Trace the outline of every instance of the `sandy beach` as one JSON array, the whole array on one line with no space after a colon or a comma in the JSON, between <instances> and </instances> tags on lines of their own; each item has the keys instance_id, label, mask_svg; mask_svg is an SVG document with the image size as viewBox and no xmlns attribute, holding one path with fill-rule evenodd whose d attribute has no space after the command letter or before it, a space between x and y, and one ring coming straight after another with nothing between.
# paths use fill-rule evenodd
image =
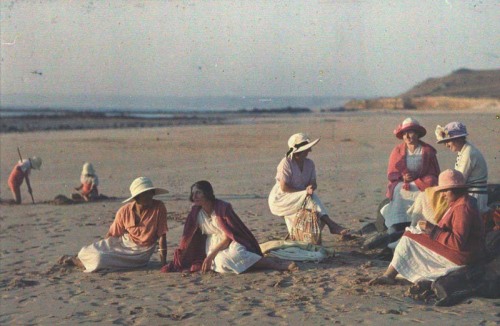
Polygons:
<instances>
[{"instance_id":1,"label":"sandy beach","mask_svg":"<svg viewBox=\"0 0 500 326\"><path fill-rule=\"evenodd\" d=\"M431 112L405 111L351 112L246 117L226 124L190 125L145 128L45 131L0 134L1 194L2 201L12 198L6 181L18 157L17 146L26 157L36 155L43 158L42 171L32 171L31 180L36 204L32 204L24 184L22 189L23 203L20 207L2 203L0 221L1 274L0 324L47 325L101 324L145 325L196 324L209 325L254 324L265 325L356 325L420 324L457 325L498 325L500 321L500 300L473 298L453 307L443 308L404 297L408 285L368 286L367 281L384 271L389 262L375 259L374 252L361 250L361 240L343 241L328 234L323 235L324 245L335 249L336 256L320 263L299 263L299 272L256 271L238 275L159 273L160 263L156 253L147 268L124 272L86 274L76 269L56 265L57 259L63 254L76 254L80 248L104 236L122 200L128 197L130 181L139 176L149 176L156 185L168 189L170 194L159 196L168 209L168 261L177 246L190 205L188 195L190 185L198 180L208 180L213 184L216 196L232 203L235 210L260 242L283 238L286 233L285 221L270 214L266 199L275 181L276 166L285 154L287 138L295 132L306 132L321 140L309 157L315 161L318 177L318 192L334 220L356 231L367 221L375 219L377 207L385 194L387 161L391 148L400 141L391 132L408 115L415 117L428 131L423 140L436 147L441 170L453 167L457 155L435 143L434 128L457 119L467 125L470 140L481 150L489 166L489 183L500 183L499 111ZM47 203L60 193L69 197L79 183L80 171L85 160L93 163L100 180L100 192L118 199L85 204L55 205Z\"/></svg>"}]
</instances>

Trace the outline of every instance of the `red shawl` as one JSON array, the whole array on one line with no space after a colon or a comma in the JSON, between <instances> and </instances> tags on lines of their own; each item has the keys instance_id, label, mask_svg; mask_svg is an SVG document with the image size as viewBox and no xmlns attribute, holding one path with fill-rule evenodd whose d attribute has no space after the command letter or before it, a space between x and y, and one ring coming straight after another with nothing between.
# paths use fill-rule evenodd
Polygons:
<instances>
[{"instance_id":1,"label":"red shawl","mask_svg":"<svg viewBox=\"0 0 500 326\"><path fill-rule=\"evenodd\" d=\"M206 236L202 234L197 222L197 217L202 206L193 206L187 218L179 246L174 252L174 260L160 270L163 272L179 272L187 270L194 272L201 270L201 267L206 256ZM218 224L224 232L231 240L241 244L249 251L262 256L259 244L249 229L244 224L235 212L230 204L221 200L216 199L214 209Z\"/></svg>"},{"instance_id":2,"label":"red shawl","mask_svg":"<svg viewBox=\"0 0 500 326\"><path fill-rule=\"evenodd\" d=\"M468 195L459 198L454 202L450 204L450 208L437 225L435 225L432 231L429 235L425 234L413 234L407 231L403 235L412 239L441 256L458 265L462 265L469 264L481 259L484 253L484 227L474 198Z\"/></svg>"},{"instance_id":3,"label":"red shawl","mask_svg":"<svg viewBox=\"0 0 500 326\"><path fill-rule=\"evenodd\" d=\"M436 150L431 146L424 142L420 141L420 146L422 146L422 167L418 174L418 178L414 180L417 187L422 191L431 186L436 186L438 183L438 177L440 173L440 170L436 155ZM390 155L387 173L389 182L387 188L386 197L392 200L395 187L399 182L403 182L403 174L408 172L406 165L406 143L401 143L394 148Z\"/></svg>"}]
</instances>

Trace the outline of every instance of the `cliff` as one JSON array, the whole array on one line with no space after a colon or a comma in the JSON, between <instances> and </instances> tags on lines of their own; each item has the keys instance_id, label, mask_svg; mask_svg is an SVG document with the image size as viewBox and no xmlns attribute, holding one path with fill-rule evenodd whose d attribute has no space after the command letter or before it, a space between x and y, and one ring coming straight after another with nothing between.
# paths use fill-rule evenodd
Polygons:
<instances>
[{"instance_id":1,"label":"cliff","mask_svg":"<svg viewBox=\"0 0 500 326\"><path fill-rule=\"evenodd\" d=\"M419 110L432 109L456 109L460 110L474 108L478 109L485 108L500 107L500 69L494 70L484 70L476 71L468 69L460 69L447 76L427 79L406 92L396 97L371 99L367 100L352 100L343 105L347 109L392 109L396 110L405 109L415 109Z\"/></svg>"}]
</instances>

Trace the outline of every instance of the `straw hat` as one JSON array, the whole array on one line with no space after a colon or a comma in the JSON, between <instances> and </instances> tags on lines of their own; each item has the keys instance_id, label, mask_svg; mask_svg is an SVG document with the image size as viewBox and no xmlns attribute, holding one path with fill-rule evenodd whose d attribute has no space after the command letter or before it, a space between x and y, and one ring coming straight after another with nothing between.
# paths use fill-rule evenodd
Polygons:
<instances>
[{"instance_id":1,"label":"straw hat","mask_svg":"<svg viewBox=\"0 0 500 326\"><path fill-rule=\"evenodd\" d=\"M449 122L444 128L439 125L438 124L436 128L435 133L437 139L437 143L442 143L454 139L467 136L468 135L466 127L463 123L459 122Z\"/></svg>"},{"instance_id":2,"label":"straw hat","mask_svg":"<svg viewBox=\"0 0 500 326\"><path fill-rule=\"evenodd\" d=\"M426 135L426 129L420 125L418 121L411 117L408 117L399 125L397 127L393 132L395 134L398 139L402 139L403 137L404 132L411 130L415 131L419 136L419 138L421 138Z\"/></svg>"},{"instance_id":3,"label":"straw hat","mask_svg":"<svg viewBox=\"0 0 500 326\"><path fill-rule=\"evenodd\" d=\"M85 162L83 166L81 174L84 175L94 175L95 173L95 171L92 164L88 162Z\"/></svg>"},{"instance_id":4,"label":"straw hat","mask_svg":"<svg viewBox=\"0 0 500 326\"><path fill-rule=\"evenodd\" d=\"M130 197L122 202L123 203L129 202L135 198L135 197L144 192L151 190L155 190L155 195L164 194L169 192L166 189L154 187L152 182L149 178L145 177L139 177L134 180L130 186L131 197Z\"/></svg>"},{"instance_id":5,"label":"straw hat","mask_svg":"<svg viewBox=\"0 0 500 326\"><path fill-rule=\"evenodd\" d=\"M288 145L289 149L287 153L287 156L293 155L295 153L301 152L306 150L312 147L318 143L320 139L317 139L313 141L310 141L309 137L304 133L298 133L291 136L288 141Z\"/></svg>"},{"instance_id":6,"label":"straw hat","mask_svg":"<svg viewBox=\"0 0 500 326\"><path fill-rule=\"evenodd\" d=\"M439 179L438 186L434 188L436 192L437 191L443 191L451 189L464 188L469 187L465 183L465 178L461 172L453 169L448 169L439 174Z\"/></svg>"},{"instance_id":7,"label":"straw hat","mask_svg":"<svg viewBox=\"0 0 500 326\"><path fill-rule=\"evenodd\" d=\"M32 167L33 169L40 170L40 168L42 164L42 159L40 157L34 156L29 159Z\"/></svg>"}]
</instances>

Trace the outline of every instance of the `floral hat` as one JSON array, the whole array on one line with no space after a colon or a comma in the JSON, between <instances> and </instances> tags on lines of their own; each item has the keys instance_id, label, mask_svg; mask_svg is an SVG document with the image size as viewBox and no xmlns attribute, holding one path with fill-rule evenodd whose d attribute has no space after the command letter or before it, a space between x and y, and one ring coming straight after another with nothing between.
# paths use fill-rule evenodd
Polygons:
<instances>
[{"instance_id":1,"label":"floral hat","mask_svg":"<svg viewBox=\"0 0 500 326\"><path fill-rule=\"evenodd\" d=\"M459 122L450 122L444 127L437 125L435 133L437 139L437 143L442 143L454 139L467 136L468 135L466 127L463 123Z\"/></svg>"}]
</instances>

